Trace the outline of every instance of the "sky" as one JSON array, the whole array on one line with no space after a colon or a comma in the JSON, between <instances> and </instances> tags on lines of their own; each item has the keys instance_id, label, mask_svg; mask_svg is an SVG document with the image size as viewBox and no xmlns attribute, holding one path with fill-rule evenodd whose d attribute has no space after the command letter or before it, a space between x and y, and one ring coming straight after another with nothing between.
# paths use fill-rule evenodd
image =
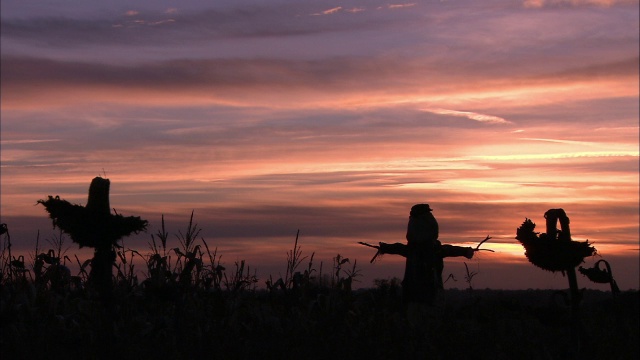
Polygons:
<instances>
[{"instance_id":1,"label":"sky","mask_svg":"<svg viewBox=\"0 0 640 360\"><path fill-rule=\"evenodd\" d=\"M374 251L356 243L404 242L410 206L428 202L440 226L442 243L473 247L488 235L492 237L474 259L446 259L445 274L455 276L445 287L466 288L464 263L474 272L473 287L498 289L567 288L563 274L544 271L529 264L514 234L527 217L544 233L544 211L563 207L570 218L573 240L593 243L599 255L585 260L585 268L605 258L621 289L639 289L639 1L595 0L440 0L405 2L365 1L155 1L3 0L1 4L1 193L0 221L9 227L14 253L32 253L38 238L41 249L58 236L39 200L53 195L84 206L90 181L98 175L111 180L111 207L120 214L140 216L151 222L148 232L123 239L125 247L145 252L164 215L174 248L192 213L209 247L216 247L226 268L243 259L262 281L283 274L297 231L303 256L315 254L313 267L328 273L336 253L349 258L360 270L357 286L370 287L376 278L403 277L404 259L389 254L370 264ZM91 252L67 241L68 255L91 256ZM594 284L579 274L579 286L607 290L608 285Z\"/></svg>"}]
</instances>

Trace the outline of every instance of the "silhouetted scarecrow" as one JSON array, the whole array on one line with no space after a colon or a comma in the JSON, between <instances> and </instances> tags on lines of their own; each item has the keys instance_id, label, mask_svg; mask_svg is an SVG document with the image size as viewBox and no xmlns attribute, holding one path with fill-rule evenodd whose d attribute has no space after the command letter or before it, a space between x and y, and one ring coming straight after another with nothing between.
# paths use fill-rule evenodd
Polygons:
<instances>
[{"instance_id":1,"label":"silhouetted scarecrow","mask_svg":"<svg viewBox=\"0 0 640 360\"><path fill-rule=\"evenodd\" d=\"M411 208L406 237L407 244L398 243L390 244L380 242L378 246L372 246L378 249L377 255L390 254L400 255L406 258L404 277L402 282L403 302L405 307L412 302L432 305L439 290L443 288L442 274L445 257L452 257L463 256L469 259L472 258L476 249L469 247L463 247L448 245L442 245L438 239L439 233L438 223L433 215L432 210L428 204L417 204ZM366 243L360 243L369 247Z\"/></svg>"},{"instance_id":2,"label":"silhouetted scarecrow","mask_svg":"<svg viewBox=\"0 0 640 360\"><path fill-rule=\"evenodd\" d=\"M47 200L39 200L38 203L44 205L52 220L53 224L69 235L74 242L79 244L81 248L87 246L95 249L94 256L91 262L91 270L89 275L88 284L94 287L105 304L110 305L112 294L112 269L116 256L114 247L120 247L118 242L122 237L145 230L149 223L145 220L135 216L125 217L119 214L112 215L110 211L109 198L110 180L99 177L95 177L91 182L86 207L70 203L57 197L49 196Z\"/></svg>"}]
</instances>

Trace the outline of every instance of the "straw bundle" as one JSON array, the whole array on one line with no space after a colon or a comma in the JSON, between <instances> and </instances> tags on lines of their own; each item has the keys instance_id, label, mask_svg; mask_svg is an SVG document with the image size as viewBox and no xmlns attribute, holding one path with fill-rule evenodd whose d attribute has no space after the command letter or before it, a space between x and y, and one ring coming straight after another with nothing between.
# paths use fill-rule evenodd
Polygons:
<instances>
[{"instance_id":1,"label":"straw bundle","mask_svg":"<svg viewBox=\"0 0 640 360\"><path fill-rule=\"evenodd\" d=\"M48 196L48 200L39 200L38 203L43 205L53 221L53 225L59 228L70 235L73 241L77 243L82 247L86 246L94 248L116 246L119 239L125 236L145 230L148 225L147 221L135 216L125 217L119 214L111 215L109 204L109 180L98 177L93 179L90 188L87 206L75 205L58 197Z\"/></svg>"}]
</instances>

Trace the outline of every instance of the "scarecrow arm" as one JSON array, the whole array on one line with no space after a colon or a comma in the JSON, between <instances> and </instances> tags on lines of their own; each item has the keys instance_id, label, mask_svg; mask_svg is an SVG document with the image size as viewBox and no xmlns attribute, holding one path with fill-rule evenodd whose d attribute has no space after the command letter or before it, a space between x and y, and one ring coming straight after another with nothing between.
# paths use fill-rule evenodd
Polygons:
<instances>
[{"instance_id":1,"label":"scarecrow arm","mask_svg":"<svg viewBox=\"0 0 640 360\"><path fill-rule=\"evenodd\" d=\"M440 254L442 258L449 257L453 257L464 256L468 258L473 257L474 249L470 247L462 247L450 245L440 245ZM409 255L410 250L408 245L400 243L391 244L380 242L379 245L379 254L388 254L399 255L405 257Z\"/></svg>"},{"instance_id":2,"label":"scarecrow arm","mask_svg":"<svg viewBox=\"0 0 640 360\"><path fill-rule=\"evenodd\" d=\"M380 254L391 254L400 255L404 257L407 257L409 253L409 247L405 244L399 243L389 244L381 242L379 243L380 245L379 250Z\"/></svg>"},{"instance_id":3,"label":"scarecrow arm","mask_svg":"<svg viewBox=\"0 0 640 360\"><path fill-rule=\"evenodd\" d=\"M464 247L449 245L442 245L440 248L441 258L450 257L456 257L463 256L469 259L472 258L476 250L470 247Z\"/></svg>"}]
</instances>

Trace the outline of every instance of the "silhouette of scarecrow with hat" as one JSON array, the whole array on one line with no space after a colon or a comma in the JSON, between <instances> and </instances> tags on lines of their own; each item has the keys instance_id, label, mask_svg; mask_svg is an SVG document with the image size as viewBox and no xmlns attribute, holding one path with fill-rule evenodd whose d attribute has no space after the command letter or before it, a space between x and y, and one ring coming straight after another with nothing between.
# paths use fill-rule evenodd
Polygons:
<instances>
[{"instance_id":1,"label":"silhouette of scarecrow with hat","mask_svg":"<svg viewBox=\"0 0 640 360\"><path fill-rule=\"evenodd\" d=\"M463 256L469 259L472 258L477 248L442 245L438 239L439 233L438 222L432 214L432 210L428 204L416 204L411 208L406 237L407 244L398 243L390 244L380 242L378 247L364 243L360 244L378 248L376 255L393 254L400 255L406 258L404 277L402 283L403 304L406 310L408 304L415 303L433 305L438 291L443 288L442 274L445 257L452 257Z\"/></svg>"}]
</instances>

